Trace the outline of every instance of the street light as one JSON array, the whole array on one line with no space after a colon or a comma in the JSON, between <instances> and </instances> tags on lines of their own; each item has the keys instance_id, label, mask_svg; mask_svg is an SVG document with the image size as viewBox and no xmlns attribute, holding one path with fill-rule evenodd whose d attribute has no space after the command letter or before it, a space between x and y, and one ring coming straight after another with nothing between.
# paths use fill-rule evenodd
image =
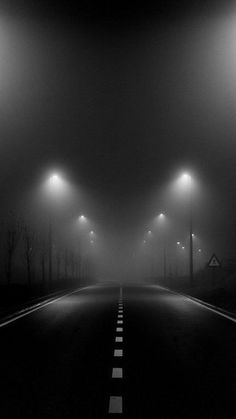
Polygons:
<instances>
[{"instance_id":1,"label":"street light","mask_svg":"<svg viewBox=\"0 0 236 419\"><path fill-rule=\"evenodd\" d=\"M53 238L52 215L52 212L50 208L49 215L49 220L48 241L49 251L48 272L48 276L49 288L51 288L52 282L52 268ZM60 190L63 184L63 182L61 178L58 174L54 174L49 177L48 182L49 188L48 188L51 195L56 195L58 198L58 193Z\"/></svg>"},{"instance_id":2,"label":"street light","mask_svg":"<svg viewBox=\"0 0 236 419\"><path fill-rule=\"evenodd\" d=\"M154 276L154 260L153 243L153 234L151 230L150 229L147 233L148 241L149 241L150 253L150 270L151 278L155 277Z\"/></svg>"},{"instance_id":3,"label":"street light","mask_svg":"<svg viewBox=\"0 0 236 419\"><path fill-rule=\"evenodd\" d=\"M176 252L176 277L178 277L179 271L179 264L180 266L179 259L181 246L181 242L179 241L177 241L176 244L177 245Z\"/></svg>"},{"instance_id":4,"label":"street light","mask_svg":"<svg viewBox=\"0 0 236 419\"><path fill-rule=\"evenodd\" d=\"M166 233L164 230L163 235L163 273L164 281L166 281L166 263L167 265L166 256ZM165 214L161 212L157 217L158 222L163 226L163 224L166 220L166 216Z\"/></svg>"},{"instance_id":5,"label":"street light","mask_svg":"<svg viewBox=\"0 0 236 419\"><path fill-rule=\"evenodd\" d=\"M189 239L190 243L189 248L189 267L190 285L194 284L193 283L193 240L194 236L193 231L193 218L192 211L193 213L192 202L192 179L191 175L187 173L183 173L181 177L180 176L180 181L184 188L187 188L189 196Z\"/></svg>"},{"instance_id":6,"label":"street light","mask_svg":"<svg viewBox=\"0 0 236 419\"><path fill-rule=\"evenodd\" d=\"M64 212L67 207L66 205L74 199L74 192L72 185L66 180L61 172L53 171L46 174L41 184L40 191L41 198L44 203L47 212L48 224L48 283L50 288L52 284L53 274L53 229L54 225L53 220L53 216L60 213Z\"/></svg>"},{"instance_id":7,"label":"street light","mask_svg":"<svg viewBox=\"0 0 236 419\"><path fill-rule=\"evenodd\" d=\"M58 175L59 174L55 174L51 175L49 179L49 183L52 185L58 185L60 183L60 179Z\"/></svg>"},{"instance_id":8,"label":"street light","mask_svg":"<svg viewBox=\"0 0 236 419\"><path fill-rule=\"evenodd\" d=\"M91 229L90 220L84 214L80 214L82 215L79 215L77 220L77 224L79 231L78 245L79 253L79 257L80 261L79 266L79 275L81 279L83 279L85 274L86 266L86 262L85 258L86 254L86 247L85 243L87 243L88 237L89 235L89 241L91 246L93 246L94 244L95 233L92 229L89 233L88 228L90 227Z\"/></svg>"}]
</instances>

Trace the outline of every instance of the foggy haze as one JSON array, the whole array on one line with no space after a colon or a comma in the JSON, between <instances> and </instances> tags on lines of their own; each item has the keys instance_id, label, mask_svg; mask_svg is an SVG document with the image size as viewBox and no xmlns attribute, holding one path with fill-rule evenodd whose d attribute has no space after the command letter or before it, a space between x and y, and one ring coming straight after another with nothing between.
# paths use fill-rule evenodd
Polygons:
<instances>
[{"instance_id":1,"label":"foggy haze","mask_svg":"<svg viewBox=\"0 0 236 419\"><path fill-rule=\"evenodd\" d=\"M98 280L127 280L162 274L163 240L153 220L161 211L168 217L168 228L166 233L167 271L172 276L178 268L177 240L187 249L183 256L183 276L188 274L187 264L189 224L188 196L175 195L174 182L183 172L190 172L198 186L193 193L193 230L196 236L194 271L204 267L212 253L216 252L220 258L234 258L236 249L235 220L236 193L234 186L235 174L236 38L236 10L230 2L224 8L223 3L206 2L205 6L189 8L173 16L172 4L160 2L160 10L147 9L142 17L141 8L126 13L121 9L110 9L112 19L108 19L104 4L100 10L92 7L72 16L72 10L63 16L63 8L55 7L55 16L50 15L49 9L29 5L9 6L3 2L0 23L0 184L2 200L1 213L3 224L11 217L22 219L34 229L39 241L47 239L48 211L54 214L54 258L58 248L63 253L67 247L73 250L75 258L82 252ZM48 197L38 194L45 178L55 173L61 173L70 191L61 203L49 211ZM75 222L82 213L90 220L86 232L81 233ZM153 235L152 243L144 243L149 229ZM90 229L97 233L92 244L89 236ZM200 262L197 253L199 248L202 252ZM22 252L19 246L18 267Z\"/></svg>"},{"instance_id":2,"label":"foggy haze","mask_svg":"<svg viewBox=\"0 0 236 419\"><path fill-rule=\"evenodd\" d=\"M147 1L69 0L0 0L0 276L1 390L0 419L101 419L119 416L124 419L236 419L235 398L236 364L236 120L236 2L229 0L165 0Z\"/></svg>"}]
</instances>

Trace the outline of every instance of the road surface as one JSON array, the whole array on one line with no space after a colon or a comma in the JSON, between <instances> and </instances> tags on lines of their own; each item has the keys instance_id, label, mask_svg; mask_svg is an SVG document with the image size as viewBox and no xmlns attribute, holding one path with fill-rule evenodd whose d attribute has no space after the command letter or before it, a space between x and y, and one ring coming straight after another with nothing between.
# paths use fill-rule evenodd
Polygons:
<instances>
[{"instance_id":1,"label":"road surface","mask_svg":"<svg viewBox=\"0 0 236 419\"><path fill-rule=\"evenodd\" d=\"M183 296L172 293L157 286L141 285L129 285L121 288L117 285L102 284L85 288L59 299L13 321L1 324L0 331L1 342L0 375L1 383L0 418L19 419L33 418L54 419L66 418L99 419L118 417L133 419L172 419L176 418L221 419L235 418L236 362L236 323L215 313Z\"/></svg>"}]
</instances>

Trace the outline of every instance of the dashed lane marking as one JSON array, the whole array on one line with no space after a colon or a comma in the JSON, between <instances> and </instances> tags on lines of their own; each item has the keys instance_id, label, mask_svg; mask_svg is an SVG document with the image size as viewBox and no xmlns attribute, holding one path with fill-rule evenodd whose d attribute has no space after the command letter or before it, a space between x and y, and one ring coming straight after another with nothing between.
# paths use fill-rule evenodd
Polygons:
<instances>
[{"instance_id":1,"label":"dashed lane marking","mask_svg":"<svg viewBox=\"0 0 236 419\"><path fill-rule=\"evenodd\" d=\"M112 373L112 378L123 378L123 369L121 368L113 368Z\"/></svg>"},{"instance_id":2,"label":"dashed lane marking","mask_svg":"<svg viewBox=\"0 0 236 419\"><path fill-rule=\"evenodd\" d=\"M116 330L116 332L123 332L123 327L117 327Z\"/></svg>"},{"instance_id":3,"label":"dashed lane marking","mask_svg":"<svg viewBox=\"0 0 236 419\"><path fill-rule=\"evenodd\" d=\"M121 414L123 409L122 402L122 397L120 396L110 396L109 407L109 413L114 413Z\"/></svg>"},{"instance_id":4,"label":"dashed lane marking","mask_svg":"<svg viewBox=\"0 0 236 419\"><path fill-rule=\"evenodd\" d=\"M115 349L114 352L114 357L122 357L123 355L123 349Z\"/></svg>"},{"instance_id":5,"label":"dashed lane marking","mask_svg":"<svg viewBox=\"0 0 236 419\"><path fill-rule=\"evenodd\" d=\"M123 405L122 396L110 396L109 405L109 414L122 414L123 412ZM119 299L118 304L118 319L123 319L123 298L122 300L123 292L122 287L120 287ZM119 367L114 367L112 370L112 378L115 379L122 379L123 377L123 368ZM123 357L123 349L114 349L114 357ZM116 336L115 339L115 343L119 343L123 342L123 337L121 336ZM116 332L123 332L123 327L116 327ZM117 324L123 324L123 320L117 320Z\"/></svg>"}]
</instances>

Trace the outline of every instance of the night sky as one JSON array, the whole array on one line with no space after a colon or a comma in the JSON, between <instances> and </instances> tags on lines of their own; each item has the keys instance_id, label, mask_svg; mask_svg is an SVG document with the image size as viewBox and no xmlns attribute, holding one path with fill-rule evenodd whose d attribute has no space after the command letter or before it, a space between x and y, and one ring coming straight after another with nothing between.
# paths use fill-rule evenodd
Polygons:
<instances>
[{"instance_id":1,"label":"night sky","mask_svg":"<svg viewBox=\"0 0 236 419\"><path fill-rule=\"evenodd\" d=\"M100 2L75 2L17 1L0 2L0 185L4 212L17 204L19 197L35 186L43 171L52 168L62 169L89 201L87 205L81 205L101 228L120 236L145 229L154 213L163 210L162 192L181 170L194 170L203 191L202 212L196 207L196 223L212 250L219 252L220 257L234 257L236 249L236 193L235 189L236 173L235 165L236 151L236 5L228 1L154 2L138 2L134 5L128 2Z\"/></svg>"}]
</instances>

